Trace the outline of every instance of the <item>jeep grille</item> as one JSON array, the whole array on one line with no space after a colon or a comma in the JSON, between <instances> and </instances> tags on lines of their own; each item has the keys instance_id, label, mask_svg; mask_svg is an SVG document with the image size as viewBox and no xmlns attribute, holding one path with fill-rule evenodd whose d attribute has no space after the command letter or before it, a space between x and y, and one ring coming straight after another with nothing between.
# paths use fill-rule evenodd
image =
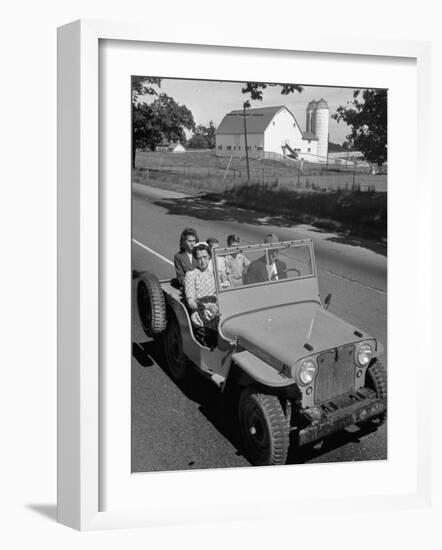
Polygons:
<instances>
[{"instance_id":1,"label":"jeep grille","mask_svg":"<svg viewBox=\"0 0 442 550\"><path fill-rule=\"evenodd\" d=\"M355 345L348 345L332 350L323 353L318 356L318 369L315 386L315 403L320 403L334 398L350 391L354 389L355 379L355 363L354 359L355 349Z\"/></svg>"}]
</instances>

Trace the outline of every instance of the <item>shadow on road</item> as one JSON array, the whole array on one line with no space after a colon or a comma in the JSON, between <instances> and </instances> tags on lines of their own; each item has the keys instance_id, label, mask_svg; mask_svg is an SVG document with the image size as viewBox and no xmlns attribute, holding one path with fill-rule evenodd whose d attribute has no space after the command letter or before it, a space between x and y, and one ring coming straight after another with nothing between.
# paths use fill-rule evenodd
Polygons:
<instances>
[{"instance_id":1,"label":"shadow on road","mask_svg":"<svg viewBox=\"0 0 442 550\"><path fill-rule=\"evenodd\" d=\"M133 356L139 364L143 367L149 367L155 365L151 357L152 351L149 349L154 346L153 341L142 344L137 343L133 342L132 347L132 352Z\"/></svg>"},{"instance_id":2,"label":"shadow on road","mask_svg":"<svg viewBox=\"0 0 442 550\"><path fill-rule=\"evenodd\" d=\"M225 438L234 446L237 456L243 456L240 436L238 428L237 411L239 395L238 390L221 393L217 387L209 380L199 374L190 366L188 375L184 382L179 384L173 381L166 368L161 346L156 341L148 341L144 342L133 342L133 356L142 368L158 365L170 379L174 383L179 387L186 397L199 405L199 410L219 432ZM319 445L311 445L300 448L292 445L288 454L287 464L301 464L313 461L320 462L319 457L346 445L360 442L360 438L370 433L359 429L354 432L343 430L328 437ZM325 463L331 460L324 460Z\"/></svg>"},{"instance_id":3,"label":"shadow on road","mask_svg":"<svg viewBox=\"0 0 442 550\"><path fill-rule=\"evenodd\" d=\"M296 216L278 215L269 215L262 212L240 208L225 203L224 201L210 200L210 196L201 195L181 198L162 199L154 202L154 204L167 210L168 215L185 216L195 217L202 220L235 222L263 226L267 225L271 226L291 228L297 224L304 224L304 221L296 218ZM360 238L356 236L345 233L338 233L324 239L348 245L367 248L379 254L386 256L387 252L387 247L386 243L368 239ZM330 231L326 229L314 228L312 230L318 233L329 233Z\"/></svg>"},{"instance_id":4,"label":"shadow on road","mask_svg":"<svg viewBox=\"0 0 442 550\"><path fill-rule=\"evenodd\" d=\"M189 365L188 375L184 381L178 384L171 378L166 366L160 343L152 341L138 343L132 342L133 356L142 368L157 364L174 384L178 386L186 397L199 405L199 410L212 424L237 450L237 454L241 456L239 441L239 435L237 431L236 413L238 396L234 392L230 392L222 394L216 386L210 380L199 374Z\"/></svg>"},{"instance_id":5,"label":"shadow on road","mask_svg":"<svg viewBox=\"0 0 442 550\"><path fill-rule=\"evenodd\" d=\"M304 464L320 457L328 453L336 450L351 443L355 444L360 443L362 437L376 430L364 430L356 428L354 432L347 429L342 430L327 437L323 440L317 443L298 448L291 446L288 456L287 464ZM343 459L332 460L338 462L349 461ZM331 460L327 460L323 462L331 462ZM319 460L315 460L315 462L322 462ZM365 458L362 460L369 460Z\"/></svg>"}]
</instances>

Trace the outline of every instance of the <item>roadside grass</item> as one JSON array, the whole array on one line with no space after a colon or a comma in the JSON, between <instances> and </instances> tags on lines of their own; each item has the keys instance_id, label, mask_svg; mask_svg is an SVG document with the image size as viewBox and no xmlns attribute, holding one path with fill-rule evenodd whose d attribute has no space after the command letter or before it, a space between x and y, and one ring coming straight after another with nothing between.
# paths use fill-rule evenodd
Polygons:
<instances>
[{"instance_id":1,"label":"roadside grass","mask_svg":"<svg viewBox=\"0 0 442 550\"><path fill-rule=\"evenodd\" d=\"M225 192L223 196L228 203L239 207L259 210L268 215L289 217L298 223L310 224L320 229L384 241L387 239L387 194L373 191L360 191L357 187L353 189L339 189L331 191L315 190L308 192L284 188L277 185L266 185L255 183L238 186Z\"/></svg>"},{"instance_id":2,"label":"roadside grass","mask_svg":"<svg viewBox=\"0 0 442 550\"><path fill-rule=\"evenodd\" d=\"M232 180L218 175L207 176L194 174L188 177L184 175L156 170L134 169L132 173L132 181L160 188L184 192L191 195L199 195L213 201L223 201L230 205L256 211L268 216L281 216L295 223L309 224L319 229L386 242L387 236L387 192L378 192L373 188L363 192L358 185L339 186L334 189L325 190L309 179L298 186L296 181L289 185L281 182L279 177L265 183L255 180L248 182L241 179Z\"/></svg>"},{"instance_id":3,"label":"roadside grass","mask_svg":"<svg viewBox=\"0 0 442 550\"><path fill-rule=\"evenodd\" d=\"M300 162L286 159L282 162L270 159L260 160L250 157L249 162L250 178L257 181L271 183L276 177L283 184L293 187L297 185L303 187L310 183L326 189L334 189L344 186L360 185L365 190L373 186L378 190L387 191L387 175L370 175L367 167L348 167L330 164L329 165L313 163L305 161L301 169ZM246 162L245 158L218 156L212 151L195 151L176 154L163 152L137 151L135 167L155 172L163 172L171 174L178 174L189 179L202 177L228 180L235 184L246 178L247 174Z\"/></svg>"}]
</instances>

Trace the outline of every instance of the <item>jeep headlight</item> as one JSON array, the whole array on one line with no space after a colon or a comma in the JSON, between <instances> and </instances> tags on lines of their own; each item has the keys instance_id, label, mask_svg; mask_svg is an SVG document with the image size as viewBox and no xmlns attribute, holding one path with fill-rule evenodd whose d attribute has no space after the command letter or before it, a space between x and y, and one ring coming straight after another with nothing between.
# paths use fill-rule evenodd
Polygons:
<instances>
[{"instance_id":1,"label":"jeep headlight","mask_svg":"<svg viewBox=\"0 0 442 550\"><path fill-rule=\"evenodd\" d=\"M360 366L365 367L369 364L373 356L373 347L370 343L366 342L361 344L358 348L356 357L357 361Z\"/></svg>"},{"instance_id":2,"label":"jeep headlight","mask_svg":"<svg viewBox=\"0 0 442 550\"><path fill-rule=\"evenodd\" d=\"M298 374L298 379L299 383L305 386L311 384L315 377L317 368L314 360L310 358L311 359L306 359L302 361L299 367Z\"/></svg>"}]
</instances>

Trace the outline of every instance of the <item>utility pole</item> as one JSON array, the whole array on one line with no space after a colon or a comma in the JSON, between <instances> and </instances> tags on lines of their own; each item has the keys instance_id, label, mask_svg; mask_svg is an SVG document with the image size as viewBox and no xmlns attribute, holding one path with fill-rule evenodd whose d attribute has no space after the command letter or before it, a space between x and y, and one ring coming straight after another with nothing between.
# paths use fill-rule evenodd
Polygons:
<instances>
[{"instance_id":1,"label":"utility pole","mask_svg":"<svg viewBox=\"0 0 442 550\"><path fill-rule=\"evenodd\" d=\"M246 104L251 105L247 102L244 102L243 107L243 115L244 129L245 145L246 155L247 175L247 179L249 182L250 178L249 162L248 151L247 135L246 116Z\"/></svg>"},{"instance_id":2,"label":"utility pole","mask_svg":"<svg viewBox=\"0 0 442 550\"><path fill-rule=\"evenodd\" d=\"M249 157L248 153L247 130L247 126L246 121L248 117L255 116L263 116L263 114L258 113L246 114L246 108L250 108L250 104L247 100L243 105L243 109L242 113L230 113L226 116L241 116L243 119L244 136L245 146L246 157L247 175L247 179L249 182L250 178Z\"/></svg>"}]
</instances>

